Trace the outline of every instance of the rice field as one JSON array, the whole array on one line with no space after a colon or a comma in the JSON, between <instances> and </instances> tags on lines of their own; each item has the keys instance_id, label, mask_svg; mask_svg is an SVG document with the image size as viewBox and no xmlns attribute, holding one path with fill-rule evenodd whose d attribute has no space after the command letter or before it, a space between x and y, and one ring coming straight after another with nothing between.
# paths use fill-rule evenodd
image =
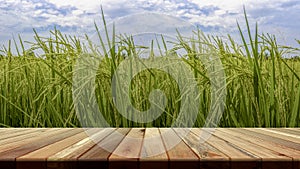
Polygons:
<instances>
[{"instance_id":1,"label":"rice field","mask_svg":"<svg viewBox=\"0 0 300 169\"><path fill-rule=\"evenodd\" d=\"M129 98L132 104L137 110L144 111L150 109L149 93L155 89L160 89L168 99L161 115L153 121L145 123L134 122L122 116L115 105L112 89L114 87L112 82L113 76L119 65L125 60L137 57L144 47L135 46L134 42L130 36L119 36L114 34L106 34L108 38L98 37L102 48L109 46L109 53L101 53L89 43L84 43L80 38L62 34L58 29L49 32L49 37L42 37L35 31L35 41L31 42L31 48L25 48L21 37L8 42L8 47L2 47L0 53L0 127L86 127L90 125L80 123L76 114L76 107L74 103L73 87L76 62L80 56L90 57L89 53L93 52L100 61L96 71L94 94L99 110L110 126L117 127L170 127L175 122L182 107L189 103L181 101L182 95L176 82L168 73L153 69L141 72L134 77L130 84ZM173 48L169 49L161 45L160 56L154 56L153 52L146 61L157 57L174 57L169 54L179 49L184 50L187 55L176 58L184 62L193 73L194 79L197 83L198 114L193 125L195 127L203 127L211 107L211 81L208 74L208 70L203 61L207 55L207 50L213 52L222 63L226 82L225 86L226 98L222 104L222 114L217 125L221 127L300 127L300 66L299 49L278 44L275 36L267 34L258 34L258 26L250 30L249 24L245 16L248 31L244 34L239 25L241 43L236 42L231 36L221 37L206 35L199 30L194 32L194 38L185 38L179 32L176 41L172 42ZM89 42L89 37L85 36L85 40ZM96 25L94 30L99 31ZM12 50L18 51L12 54ZM188 116L190 112L184 112ZM92 116L85 119L93 119ZM84 107L88 111L88 107Z\"/></svg>"}]
</instances>

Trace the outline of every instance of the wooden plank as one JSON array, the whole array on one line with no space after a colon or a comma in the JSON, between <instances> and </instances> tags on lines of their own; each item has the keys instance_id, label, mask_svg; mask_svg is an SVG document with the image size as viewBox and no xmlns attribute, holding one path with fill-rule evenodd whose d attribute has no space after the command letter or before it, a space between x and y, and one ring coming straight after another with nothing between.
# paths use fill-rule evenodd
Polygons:
<instances>
[{"instance_id":1,"label":"wooden plank","mask_svg":"<svg viewBox=\"0 0 300 169\"><path fill-rule=\"evenodd\" d=\"M93 147L100 141L117 129L111 128L103 128L105 129L100 128L96 128L94 133L93 135L90 131L89 133L90 137L88 137L80 141L75 144L70 146L59 152L47 158L47 165L48 169L55 168L78 168L79 163L78 165L77 161L79 157L80 157L86 152Z\"/></svg>"},{"instance_id":2,"label":"wooden plank","mask_svg":"<svg viewBox=\"0 0 300 169\"><path fill-rule=\"evenodd\" d=\"M213 168L226 169L230 167L229 157L228 157L224 154L205 142L201 143L199 142L204 141L200 137L189 129L179 128L174 128L175 131L181 138L200 158L200 168ZM199 131L199 130L200 129L196 130Z\"/></svg>"},{"instance_id":3,"label":"wooden plank","mask_svg":"<svg viewBox=\"0 0 300 169\"><path fill-rule=\"evenodd\" d=\"M123 140L113 152L109 158L109 168L114 169L129 168L133 169L138 168L138 160L140 156L141 149L145 132L145 128L132 128L131 130Z\"/></svg>"},{"instance_id":4,"label":"wooden plank","mask_svg":"<svg viewBox=\"0 0 300 169\"><path fill-rule=\"evenodd\" d=\"M55 128L49 129L45 128L9 129L0 129L0 168L4 168L8 169L13 168L45 168L49 169L56 168L147 168L176 168L227 168L236 169L240 168L247 169L287 168L300 169L300 141L299 128L279 128L247 129L218 128L206 142L200 144L202 132L209 132L202 129L194 128L185 136L186 129L181 129L177 128L171 129L164 128L160 129L155 128L139 129L116 129L112 128L102 129L89 129L92 133L93 141L85 134L83 129L61 129ZM171 145L177 140L181 140L176 146L170 149ZM170 150L159 155L160 150L166 150L166 147ZM148 157L151 154L158 154L154 156ZM155 139L144 139L151 137ZM105 145L106 149L102 149Z\"/></svg>"},{"instance_id":5,"label":"wooden plank","mask_svg":"<svg viewBox=\"0 0 300 169\"><path fill-rule=\"evenodd\" d=\"M65 138L64 139L53 143L29 153L19 157L15 160L19 161L36 160L41 161L39 160L45 161L50 156L57 153L74 144L82 140L82 139L86 139L88 137L84 131L82 129L80 132L72 136ZM95 132L95 129L88 129L90 130L94 130Z\"/></svg>"},{"instance_id":6,"label":"wooden plank","mask_svg":"<svg viewBox=\"0 0 300 169\"><path fill-rule=\"evenodd\" d=\"M295 130L291 128L272 128L272 130L281 132L291 134L298 136L300 136L300 129L296 130L298 129Z\"/></svg>"},{"instance_id":7,"label":"wooden plank","mask_svg":"<svg viewBox=\"0 0 300 169\"><path fill-rule=\"evenodd\" d=\"M141 154L139 159L140 163L140 168L145 169L150 169L157 168L164 169L168 169L168 157L166 153L166 149L165 148L159 131L158 128L146 128L143 144L141 150Z\"/></svg>"},{"instance_id":8,"label":"wooden plank","mask_svg":"<svg viewBox=\"0 0 300 169\"><path fill-rule=\"evenodd\" d=\"M285 136L294 138L298 138L296 139L299 143L300 137L300 132L299 134L296 130L294 133L290 133L285 131L280 131L275 128L262 128L262 130L269 131L269 132ZM289 131L291 131L290 129Z\"/></svg>"},{"instance_id":9,"label":"wooden plank","mask_svg":"<svg viewBox=\"0 0 300 169\"><path fill-rule=\"evenodd\" d=\"M265 159L278 159L278 160L282 159L287 160L291 159L290 157L284 156L273 150L270 150L259 145L254 144L249 141L247 137L244 138L246 139L241 139L240 137L236 136L229 131L225 132L225 131L229 129L217 129L213 134L213 135L231 143L234 145L235 145L241 149L241 151L245 151L255 156Z\"/></svg>"},{"instance_id":10,"label":"wooden plank","mask_svg":"<svg viewBox=\"0 0 300 169\"><path fill-rule=\"evenodd\" d=\"M6 138L2 138L0 141L0 150L1 152L6 151L3 149L4 145L8 146L8 144L19 142L21 142L21 143L28 138L32 138L45 133L57 130L58 129L34 129L24 130L22 129L18 131L20 132L16 132L9 134L6 135Z\"/></svg>"},{"instance_id":11,"label":"wooden plank","mask_svg":"<svg viewBox=\"0 0 300 169\"><path fill-rule=\"evenodd\" d=\"M52 133L51 135L43 134L45 135L38 136L35 138L32 139L34 140L26 144L4 152L0 153L0 159L4 160L5 161L15 162L15 159L28 153L36 150L53 143L63 139L69 137L82 131L83 130L76 129L78 130L72 129L56 129L61 132L54 134ZM27 139L26 141L30 140L31 139Z\"/></svg>"},{"instance_id":12,"label":"wooden plank","mask_svg":"<svg viewBox=\"0 0 300 169\"><path fill-rule=\"evenodd\" d=\"M160 129L161 135L165 146L168 151L167 153L170 161L169 162L170 168L176 169L179 168L189 168L194 169L199 168L199 157L187 146L175 132L173 129L161 128ZM181 140L178 144L177 140ZM175 148L171 146L176 145Z\"/></svg>"},{"instance_id":13,"label":"wooden plank","mask_svg":"<svg viewBox=\"0 0 300 169\"><path fill-rule=\"evenodd\" d=\"M9 129L10 132L13 131L17 134L9 135L10 136L6 139L2 139L0 145L0 153L2 153L6 151L8 151L17 147L19 147L29 142L25 139L29 137L27 136L22 135L22 132L25 132L25 135L28 134L27 129L18 129L18 133L17 131L16 133L14 129ZM13 160L8 160L4 158L0 158L0 168L5 168L7 169L12 168L16 168L15 163ZM42 132L46 131L45 130L45 129L29 129L30 131L30 133L35 133L31 135L30 136L34 138L38 135L43 134ZM55 129L46 129L47 130L51 132ZM13 139L14 135L16 138L17 139ZM42 131L43 130L45 131Z\"/></svg>"},{"instance_id":14,"label":"wooden plank","mask_svg":"<svg viewBox=\"0 0 300 169\"><path fill-rule=\"evenodd\" d=\"M113 132L102 140L97 144L89 150L82 155L82 156L78 158L78 168L83 168L83 169L87 168L92 169L99 169L99 168L103 169L107 169L108 167L108 159L111 154L110 152L113 152L130 130L129 128L120 128L115 131L117 132ZM103 149L104 146L107 149Z\"/></svg>"},{"instance_id":15,"label":"wooden plank","mask_svg":"<svg viewBox=\"0 0 300 169\"><path fill-rule=\"evenodd\" d=\"M66 138L57 142L53 143L29 153L17 158L16 160L18 169L25 169L29 166L32 168L37 168L41 169L43 168L47 168L46 162L47 164L47 158L52 155L64 149L69 146L74 144L87 137L86 133L82 130L78 133L72 136ZM92 130L96 130L94 129L89 129Z\"/></svg>"},{"instance_id":16,"label":"wooden plank","mask_svg":"<svg viewBox=\"0 0 300 169\"><path fill-rule=\"evenodd\" d=\"M57 160L59 161L67 159L68 160L76 160L85 152L90 149L94 146L100 141L117 129L113 128L107 128L101 129L103 128L96 128L97 132L92 135L91 136L84 139L75 144L70 146L55 154L49 157L48 156L48 161L53 161Z\"/></svg>"},{"instance_id":17,"label":"wooden plank","mask_svg":"<svg viewBox=\"0 0 300 169\"><path fill-rule=\"evenodd\" d=\"M209 156L204 159L200 159L200 165L202 160L204 160L208 161L205 166L204 168L227 168L236 169L242 168L245 169L252 169L256 167L261 160L261 158L256 157L246 152L241 150L230 143L213 135L210 136L208 140L201 144L197 143L200 145L206 145L207 149L207 151L213 154ZM192 131L200 141L200 138L204 132L207 132L211 129L203 128L204 129L193 128ZM218 156L215 155L217 154ZM220 158L222 159L217 159ZM210 163L208 162L211 161Z\"/></svg>"},{"instance_id":18,"label":"wooden plank","mask_svg":"<svg viewBox=\"0 0 300 169\"><path fill-rule=\"evenodd\" d=\"M270 140L267 141L256 137L253 137L246 134L248 133L239 132L238 130L234 129L222 129L221 131L231 135L234 136L238 137L241 139L246 140L252 143L268 149L275 151L280 155L282 155L293 158L294 159L300 158L300 151L287 147L275 143Z\"/></svg>"},{"instance_id":19,"label":"wooden plank","mask_svg":"<svg viewBox=\"0 0 300 169\"><path fill-rule=\"evenodd\" d=\"M20 135L15 138L13 138L2 140L0 147L0 153L2 153L18 147L20 147L27 144L31 143L35 141L41 137L44 137L45 135L49 135L49 136L62 132L58 129L52 128L54 129L41 130L37 130L34 132L23 135Z\"/></svg>"},{"instance_id":20,"label":"wooden plank","mask_svg":"<svg viewBox=\"0 0 300 169\"><path fill-rule=\"evenodd\" d=\"M246 130L248 130L255 131L255 132L270 136L278 138L299 144L300 144L300 136L284 133L275 131L270 129L260 128L246 128Z\"/></svg>"},{"instance_id":21,"label":"wooden plank","mask_svg":"<svg viewBox=\"0 0 300 169\"><path fill-rule=\"evenodd\" d=\"M24 134L32 132L36 132L30 128L0 128L0 140L4 140L9 138L19 136L21 133L21 135Z\"/></svg>"},{"instance_id":22,"label":"wooden plank","mask_svg":"<svg viewBox=\"0 0 300 169\"><path fill-rule=\"evenodd\" d=\"M34 132L28 136L28 134L23 135L25 136L19 135L21 136L16 137L16 141L13 140L15 139L9 140L10 142L5 144L6 145L0 145L1 150L3 150L7 147L14 149L21 147L28 144L32 143L36 141L39 142L41 138L42 139L48 138L55 135L63 133L65 131L62 131L62 129L54 128L47 128L49 129L42 130L38 130L32 129ZM73 129L64 129L63 130L68 131L75 130ZM5 150L4 152L0 152L0 154L7 152Z\"/></svg>"},{"instance_id":23,"label":"wooden plank","mask_svg":"<svg viewBox=\"0 0 300 169\"><path fill-rule=\"evenodd\" d=\"M298 150L299 152L300 148L300 144L295 143L287 140L272 136L267 135L259 132L256 132L256 130L251 130L244 128L242 130L242 128L237 131L242 132L252 137L258 137L262 139L267 141L272 140L272 142L294 149Z\"/></svg>"},{"instance_id":24,"label":"wooden plank","mask_svg":"<svg viewBox=\"0 0 300 169\"><path fill-rule=\"evenodd\" d=\"M245 139L253 143L269 149L278 152L278 154L287 156L292 158L293 160L293 165L295 166L300 164L298 164L300 157L300 151L287 147L283 146L283 145L272 142L272 140L264 140L258 137L255 137L247 135L247 132L241 132L241 130L236 129L227 129L227 130L221 130L224 132L228 132L228 130L230 131L229 135L230 134L239 137L242 139Z\"/></svg>"},{"instance_id":25,"label":"wooden plank","mask_svg":"<svg viewBox=\"0 0 300 169\"><path fill-rule=\"evenodd\" d=\"M276 168L280 168L287 167L292 168L293 164L293 162L292 158L285 156L283 156L277 152L260 146L255 144L253 144L247 140L240 139L239 137L233 136L230 134L222 132L222 129L219 129L212 134L233 144L234 145L242 151L245 151L256 156L257 156L262 159L262 168L269 168L267 167ZM225 129L223 129L223 130L227 130Z\"/></svg>"},{"instance_id":26,"label":"wooden plank","mask_svg":"<svg viewBox=\"0 0 300 169\"><path fill-rule=\"evenodd\" d=\"M5 134L9 133L18 132L18 131L21 132L23 130L28 130L31 128L0 128L0 134L1 132L0 138L5 137L4 133Z\"/></svg>"},{"instance_id":27,"label":"wooden plank","mask_svg":"<svg viewBox=\"0 0 300 169\"><path fill-rule=\"evenodd\" d=\"M289 132L287 133L293 134L299 136L300 136L300 128L283 128L284 132L287 131ZM294 169L300 169L300 158L296 159L294 159Z\"/></svg>"},{"instance_id":28,"label":"wooden plank","mask_svg":"<svg viewBox=\"0 0 300 169\"><path fill-rule=\"evenodd\" d=\"M299 127L297 128L286 128L284 129L290 130L297 131L295 132L300 133L300 128ZM298 134L297 133L297 135L298 135Z\"/></svg>"},{"instance_id":29,"label":"wooden plank","mask_svg":"<svg viewBox=\"0 0 300 169\"><path fill-rule=\"evenodd\" d=\"M181 138L200 158L200 160L206 160L204 159L211 160L227 160L230 158L215 148L208 144L208 142L199 143L202 141L204 141L200 138L200 134L201 130L199 129L191 129L192 130L185 136L184 136L187 131L183 131L186 130L191 130L189 129L177 128L176 127L175 131Z\"/></svg>"},{"instance_id":30,"label":"wooden plank","mask_svg":"<svg viewBox=\"0 0 300 169\"><path fill-rule=\"evenodd\" d=\"M168 157L166 153L166 150L163 143L160 133L158 128L146 128L145 134L144 136L144 140L141 151L140 159L147 160L164 159L168 159Z\"/></svg>"}]
</instances>

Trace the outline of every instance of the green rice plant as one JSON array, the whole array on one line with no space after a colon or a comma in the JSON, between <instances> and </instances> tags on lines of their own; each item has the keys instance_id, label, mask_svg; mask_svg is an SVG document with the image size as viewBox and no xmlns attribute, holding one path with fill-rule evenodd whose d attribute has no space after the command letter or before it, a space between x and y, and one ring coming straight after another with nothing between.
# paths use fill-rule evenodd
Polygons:
<instances>
[{"instance_id":1,"label":"green rice plant","mask_svg":"<svg viewBox=\"0 0 300 169\"><path fill-rule=\"evenodd\" d=\"M135 44L132 36L116 35L114 26L110 36L102 10L104 35L100 34L100 28L95 24L100 46L95 46L89 37L85 35L87 44L75 36L64 35L55 28L51 31L49 37L42 37L33 29L35 42L27 42L32 46L26 49L20 35L17 40L9 41L7 47L3 46L0 52L0 126L5 127L80 127L86 125L79 122L76 112L72 87L75 73L82 71L74 68L79 57L92 57L98 60L99 65L95 66L96 74L94 92L97 103L99 110L110 125L116 127L170 127L178 117L182 107L189 104L182 101L184 93L180 93L179 87L174 77L167 73L156 69L149 69L136 75L131 82L129 91L130 101L135 108L141 111L147 111L151 105L149 98L151 91L158 89L164 92L168 100L161 116L152 122L144 123L133 122L122 116L114 103L115 95L112 91L118 87L112 83L112 79L117 69L125 59L133 60L135 57L139 57L144 50L150 50L148 59L144 57L144 61L162 57L170 59L176 55L176 50L184 50L186 54L178 58L186 64L193 73L194 79L197 83L199 103L199 112L194 127L203 127L212 107L213 111L224 111L218 125L222 127L299 127L300 115L300 59L296 57L291 58L287 56L294 55L299 56L299 49L280 45L278 44L275 36L268 34L259 34L257 24L253 34L245 11L246 34L237 23L242 44L237 43L230 35L224 37L206 35L199 30L195 31L193 38L183 37L178 31L177 40L170 42L165 40L163 36L155 38L149 46L139 46ZM221 60L226 77L226 88L219 87L216 95L212 95L212 89L217 79L213 76L217 69L208 63L212 63L209 53L213 53L217 59ZM226 102L222 103L225 110L221 110L211 102L212 98L220 99L219 92L226 90ZM159 41L161 37L162 43L159 47L159 56L154 53L154 43ZM90 77L86 77L76 90L83 90ZM130 65L126 73L130 78L133 73L134 64ZM121 81L122 76L117 76L118 85L126 85ZM167 49L167 43L171 43L174 47ZM93 115L85 117L93 120ZM11 53L14 46L16 54ZM89 111L88 106L82 107ZM196 107L190 106L191 111ZM179 72L179 76L185 76Z\"/></svg>"}]
</instances>

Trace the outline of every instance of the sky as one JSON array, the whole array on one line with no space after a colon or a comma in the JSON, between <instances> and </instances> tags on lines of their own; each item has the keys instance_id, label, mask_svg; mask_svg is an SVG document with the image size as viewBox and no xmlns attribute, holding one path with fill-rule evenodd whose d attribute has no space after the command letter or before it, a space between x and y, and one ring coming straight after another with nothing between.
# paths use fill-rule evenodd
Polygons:
<instances>
[{"instance_id":1,"label":"sky","mask_svg":"<svg viewBox=\"0 0 300 169\"><path fill-rule=\"evenodd\" d=\"M82 35L85 33L92 36L95 33L94 22L101 23L101 5L107 22L112 22L118 18L150 12L165 14L173 17L177 17L202 29L205 33L212 34L219 34L223 35L230 34L237 35L237 20L241 25L245 25L243 10L243 6L245 6L250 24L254 30L255 23L258 23L259 32L275 34L279 42L284 45L290 45L298 48L300 45L296 43L295 39L300 39L300 0L273 0L271 1L265 0L190 0L97 0L0 0L0 45L7 45L9 39L16 37L20 34L23 40L33 41L33 27L42 35L49 36L49 30L53 30L55 26L64 33L74 35ZM160 28L168 23L156 23ZM149 23L148 19L141 22ZM245 26L241 27L245 30ZM130 22L125 24L131 24Z\"/></svg>"}]
</instances>

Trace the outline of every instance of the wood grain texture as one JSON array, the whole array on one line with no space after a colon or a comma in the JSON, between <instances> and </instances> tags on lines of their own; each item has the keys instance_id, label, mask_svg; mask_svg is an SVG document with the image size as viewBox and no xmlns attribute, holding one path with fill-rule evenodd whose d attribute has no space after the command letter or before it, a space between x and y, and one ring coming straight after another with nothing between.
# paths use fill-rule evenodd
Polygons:
<instances>
[{"instance_id":1,"label":"wood grain texture","mask_svg":"<svg viewBox=\"0 0 300 169\"><path fill-rule=\"evenodd\" d=\"M62 134L61 130L57 129L49 129L47 130L38 130L38 131L16 137L15 139L12 138L7 140L6 141L1 143L0 148L0 159L4 159L3 158L15 160L15 158L21 156L22 154L23 156L22 151L25 151L24 154L28 153L25 149L26 147L28 151L28 152L33 151L36 150L29 146L36 146L40 144L44 145L51 144L51 140L53 140L52 135L55 139L54 140L66 138L64 137L57 137L57 135ZM81 130L67 129L66 130L66 134L70 132L71 132L71 134L77 133L82 131ZM36 149L40 148L41 147L36 147ZM9 140L9 142L5 142L8 141ZM19 151L19 150L23 150L21 151Z\"/></svg>"},{"instance_id":2,"label":"wood grain texture","mask_svg":"<svg viewBox=\"0 0 300 169\"><path fill-rule=\"evenodd\" d=\"M289 168L293 168L293 160L291 157L285 156L273 149L271 150L267 148L265 148L259 145L251 143L250 141L245 139L245 140L231 134L224 132L224 130L220 129L218 129L217 131L212 134L231 143L237 148L243 151L253 155L256 156L261 159L261 163L258 165L262 168Z\"/></svg>"},{"instance_id":3,"label":"wood grain texture","mask_svg":"<svg viewBox=\"0 0 300 169\"><path fill-rule=\"evenodd\" d=\"M274 150L272 150L268 149L256 144L252 144L248 139L241 139L241 138L234 135L229 132L229 133L219 129L220 130L215 130L217 131L212 134L231 143L241 150L242 151L246 151L250 153L248 154L252 154L260 158L265 157L262 159L269 160L275 159L278 160L282 160L280 159L287 160L293 160L289 157L285 156L283 156Z\"/></svg>"},{"instance_id":4,"label":"wood grain texture","mask_svg":"<svg viewBox=\"0 0 300 169\"><path fill-rule=\"evenodd\" d=\"M272 128L272 130L276 131L280 131L284 133L291 134L295 135L300 136L300 129L294 128L295 129L289 128Z\"/></svg>"},{"instance_id":5,"label":"wood grain texture","mask_svg":"<svg viewBox=\"0 0 300 169\"><path fill-rule=\"evenodd\" d=\"M165 147L164 146L163 141L160 134L159 129L155 128L147 128L145 131L144 139L141 151L140 159L145 160L158 160L156 159L168 160L168 156L167 156Z\"/></svg>"},{"instance_id":6,"label":"wood grain texture","mask_svg":"<svg viewBox=\"0 0 300 169\"><path fill-rule=\"evenodd\" d=\"M4 140L11 138L13 138L20 135L24 135L28 133L36 132L38 130L44 130L46 129L41 129L39 128L35 130L33 130L29 128L30 129L26 129L10 128L8 129L4 128L0 128L0 134L1 132L0 139L1 141Z\"/></svg>"},{"instance_id":7,"label":"wood grain texture","mask_svg":"<svg viewBox=\"0 0 300 169\"><path fill-rule=\"evenodd\" d=\"M217 128L216 130L195 128L188 129L182 128L90 128L83 129L79 128L0 128L0 168L11 169L50 169L59 168L64 169L71 168L82 169L86 168L117 169L148 169L152 168L171 169L197 168L204 169L237 169L241 168L246 169L277 169L281 168L288 169L300 169L300 128Z\"/></svg>"},{"instance_id":8,"label":"wood grain texture","mask_svg":"<svg viewBox=\"0 0 300 169\"><path fill-rule=\"evenodd\" d=\"M11 136L13 135L7 134L9 138L5 139L3 138L0 142L0 152L4 152L10 149L15 148L18 146L21 146L29 142L33 141L44 134L46 131L50 136L52 132L60 132L56 129L38 129L36 130L29 130L31 131L26 130L19 132L14 133L15 135Z\"/></svg>"},{"instance_id":9,"label":"wood grain texture","mask_svg":"<svg viewBox=\"0 0 300 169\"><path fill-rule=\"evenodd\" d=\"M121 128L116 130L116 132L109 133L109 135L95 145L81 156L78 159L78 168L85 168L94 169L101 168L105 169L109 168L109 162L108 164L109 157L111 154L125 137L130 130L131 129L125 128Z\"/></svg>"},{"instance_id":10,"label":"wood grain texture","mask_svg":"<svg viewBox=\"0 0 300 169\"><path fill-rule=\"evenodd\" d=\"M99 142L113 132L115 129L110 128L106 128L104 129L96 129L96 132L88 137L87 137L72 145L53 155L49 157L48 156L48 161L50 160L52 161L59 160L59 161L67 159L70 160L77 160L82 154L82 153L87 151L93 147Z\"/></svg>"},{"instance_id":11,"label":"wood grain texture","mask_svg":"<svg viewBox=\"0 0 300 169\"><path fill-rule=\"evenodd\" d=\"M257 128L256 127L255 132L263 134L274 137L278 138L292 142L300 144L300 136L295 135L281 132L270 129L261 128ZM249 130L254 131L253 129L249 128L250 129L246 129Z\"/></svg>"},{"instance_id":12,"label":"wood grain texture","mask_svg":"<svg viewBox=\"0 0 300 169\"><path fill-rule=\"evenodd\" d=\"M138 162L140 155L143 139L145 133L145 129L143 128L132 128L130 131L118 146L113 152L109 158L110 163L109 164L109 168L112 169L137 169L138 167Z\"/></svg>"},{"instance_id":13,"label":"wood grain texture","mask_svg":"<svg viewBox=\"0 0 300 169\"><path fill-rule=\"evenodd\" d=\"M8 150L0 153L0 159L6 162L3 164L8 165L10 166L2 166L2 164L0 164L0 168L28 168L27 164L33 168L45 168L44 163L41 167L41 163L40 163L33 160L35 162L33 164L30 160L29 164L26 162L20 162L15 163L16 159L17 158L39 149L48 145L51 144L75 134L82 132L82 129L49 129L53 132L45 132L42 134L37 135L34 137L29 138L20 143L18 141L15 147L9 147L12 148Z\"/></svg>"},{"instance_id":14,"label":"wood grain texture","mask_svg":"<svg viewBox=\"0 0 300 169\"><path fill-rule=\"evenodd\" d=\"M238 131L233 129L230 129L226 130L222 130L222 132L224 132L233 136L238 137L241 139L246 140L251 143L266 148L270 150L276 150L274 151L281 153L278 155L289 157L295 159L299 159L300 157L300 151L274 143L272 140L268 140L268 141L254 137L250 137L245 133L238 132Z\"/></svg>"},{"instance_id":15,"label":"wood grain texture","mask_svg":"<svg viewBox=\"0 0 300 169\"><path fill-rule=\"evenodd\" d=\"M168 169L168 158L165 147L162 140L159 129L155 128L147 128L145 132L143 143L141 150L139 161L140 161L140 168L147 169L159 168L162 169Z\"/></svg>"},{"instance_id":16,"label":"wood grain texture","mask_svg":"<svg viewBox=\"0 0 300 169\"><path fill-rule=\"evenodd\" d=\"M211 135L206 142L199 144L202 145L206 145L207 143L208 150L208 154L212 154L205 158L201 160L209 161L205 164L206 163L202 162L201 166L206 166L202 168L224 168L241 169L239 168L247 169L251 169L256 168L256 167L261 159L256 157L256 156L249 154L245 151L241 151L241 149L235 146L231 143L227 141L217 137L213 135ZM193 131L199 139L200 139L202 133L204 133L208 131L204 129L201 130L197 129L192 129L192 133ZM209 162L212 161L214 162Z\"/></svg>"},{"instance_id":17,"label":"wood grain texture","mask_svg":"<svg viewBox=\"0 0 300 169\"><path fill-rule=\"evenodd\" d=\"M277 144L285 146L293 149L300 150L300 144L298 144L288 140L276 137L276 135L271 136L266 134L268 132L257 132L257 130L253 130L248 128L249 129L239 129L236 131L241 132L242 132L248 135L248 137L257 137L262 139L268 141L272 140L272 142L277 143Z\"/></svg>"},{"instance_id":18,"label":"wood grain texture","mask_svg":"<svg viewBox=\"0 0 300 169\"><path fill-rule=\"evenodd\" d=\"M175 168L173 169L180 168L187 168L194 169L199 168L199 158L190 148L176 133L173 129L161 128L160 131L162 134L162 138L164 142L165 146L168 150L167 152L169 159L170 163L169 161L170 168ZM174 141L176 141L177 140L182 140L178 143L173 147Z\"/></svg>"}]
</instances>

